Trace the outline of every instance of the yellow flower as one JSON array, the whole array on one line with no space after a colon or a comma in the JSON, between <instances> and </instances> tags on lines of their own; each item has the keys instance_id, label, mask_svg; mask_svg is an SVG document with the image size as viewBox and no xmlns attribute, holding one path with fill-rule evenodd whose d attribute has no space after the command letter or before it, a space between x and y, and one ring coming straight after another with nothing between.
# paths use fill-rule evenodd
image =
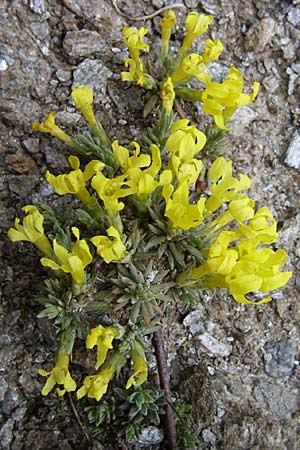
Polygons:
<instances>
[{"instance_id":1,"label":"yellow flower","mask_svg":"<svg viewBox=\"0 0 300 450\"><path fill-rule=\"evenodd\" d=\"M206 39L205 46L203 51L202 58L204 64L207 64L212 61L218 59L224 48L223 45L219 39L218 39L214 41L210 39Z\"/></svg>"},{"instance_id":2,"label":"yellow flower","mask_svg":"<svg viewBox=\"0 0 300 450\"><path fill-rule=\"evenodd\" d=\"M135 193L135 189L123 187L128 185L127 180L126 182L127 174L122 175L111 179L105 177L102 173L99 173L93 177L91 184L96 191L99 197L103 202L106 210L108 214L113 215L124 208L124 203L119 201L119 199Z\"/></svg>"},{"instance_id":3,"label":"yellow flower","mask_svg":"<svg viewBox=\"0 0 300 450\"><path fill-rule=\"evenodd\" d=\"M210 178L212 179L213 183L210 196L206 202L206 209L210 212L216 211L223 203L232 201L234 198L238 199L236 196L238 192L249 189L252 181L244 174L240 174L240 181L232 176L232 161L227 162L223 157L219 157L213 163L209 171ZM235 202L231 205L231 210L234 211ZM219 222L222 219L218 218Z\"/></svg>"},{"instance_id":4,"label":"yellow flower","mask_svg":"<svg viewBox=\"0 0 300 450\"><path fill-rule=\"evenodd\" d=\"M269 248L257 248L258 245L262 243L262 235L249 239L243 240L235 247L228 247L230 242L239 240L239 229L231 231L225 231L221 232L215 241L210 247L207 260L204 264L192 270L191 275L191 279L198 279L206 275L206 285L209 287L219 287L228 288L230 293L237 302L248 304L262 304L271 300L271 297L266 297L257 302L249 300L245 295L257 291L265 293L283 286L286 284L292 275L292 272L280 272L280 268L286 259L286 253L281 249L274 251Z\"/></svg>"},{"instance_id":5,"label":"yellow flower","mask_svg":"<svg viewBox=\"0 0 300 450\"><path fill-rule=\"evenodd\" d=\"M155 180L155 178L159 171L161 167L161 160L160 151L157 145L153 144L151 145L152 155L152 160L151 164L147 169L141 170L138 166L132 167L127 170L128 184L136 194L139 199L143 200L153 192L159 184L159 182Z\"/></svg>"},{"instance_id":6,"label":"yellow flower","mask_svg":"<svg viewBox=\"0 0 300 450\"><path fill-rule=\"evenodd\" d=\"M20 224L20 219L15 218L14 228L10 228L7 234L9 239L13 242L20 241L25 241L32 242L41 252L47 256L52 256L52 248L50 243L44 232L43 221L44 223L44 217L38 210L35 206L31 205L26 206L21 209L28 214L23 220L23 225Z\"/></svg>"},{"instance_id":7,"label":"yellow flower","mask_svg":"<svg viewBox=\"0 0 300 450\"><path fill-rule=\"evenodd\" d=\"M169 166L175 175L178 181L181 182L187 180L189 185L190 185L196 182L203 167L203 164L201 160L193 159L188 162L183 161L175 155L173 154L169 162L168 168Z\"/></svg>"},{"instance_id":8,"label":"yellow flower","mask_svg":"<svg viewBox=\"0 0 300 450\"><path fill-rule=\"evenodd\" d=\"M73 279L74 283L81 287L85 281L85 273L84 268L92 262L92 257L87 243L84 239L80 240L80 234L78 228L72 226L72 231L75 236L77 240L73 247L71 252L61 245L57 243L57 239L54 239L53 244L54 253L56 256L59 263L56 262L51 259L47 258L42 258L41 263L43 266L52 268L54 270L61 270L67 273L70 273Z\"/></svg>"},{"instance_id":9,"label":"yellow flower","mask_svg":"<svg viewBox=\"0 0 300 450\"><path fill-rule=\"evenodd\" d=\"M206 142L206 138L205 134L196 128L196 126L189 126L189 119L181 119L174 123L171 129L171 133L166 143L166 147L168 151L176 155L180 160L188 162L192 161L196 153L202 150Z\"/></svg>"},{"instance_id":10,"label":"yellow flower","mask_svg":"<svg viewBox=\"0 0 300 450\"><path fill-rule=\"evenodd\" d=\"M177 22L175 13L171 10L165 12L162 19L161 18L160 24L162 29L161 32L162 37L161 52L162 57L166 56L168 52L169 47L169 43L171 35L172 29L176 23Z\"/></svg>"},{"instance_id":11,"label":"yellow flower","mask_svg":"<svg viewBox=\"0 0 300 450\"><path fill-rule=\"evenodd\" d=\"M200 81L207 83L210 81L211 77L210 75L204 72L205 66L203 59L201 55L194 53L192 53L185 57L176 71L172 75L172 82L175 84L182 83L186 83L190 81L193 76L197 78Z\"/></svg>"},{"instance_id":12,"label":"yellow flower","mask_svg":"<svg viewBox=\"0 0 300 450\"><path fill-rule=\"evenodd\" d=\"M258 209L249 224L240 224L238 231L240 237L246 237L250 239L255 237L258 242L262 242L270 244L275 242L278 240L277 225L275 220L271 212L268 208L264 206Z\"/></svg>"},{"instance_id":13,"label":"yellow flower","mask_svg":"<svg viewBox=\"0 0 300 450\"><path fill-rule=\"evenodd\" d=\"M32 130L35 131L39 131L43 133L48 133L68 144L72 144L72 140L71 137L66 134L61 128L56 125L55 121L56 113L54 112L50 112L47 117L45 121L40 123L38 122L33 122L32 126Z\"/></svg>"},{"instance_id":14,"label":"yellow flower","mask_svg":"<svg viewBox=\"0 0 300 450\"><path fill-rule=\"evenodd\" d=\"M38 373L43 376L49 376L47 381L42 390L42 395L47 396L56 384L63 385L64 389L57 388L57 392L59 396L63 396L65 392L75 391L76 387L76 383L71 376L68 369L69 363L69 357L65 352L59 353L57 358L55 367L49 372L39 369Z\"/></svg>"},{"instance_id":15,"label":"yellow flower","mask_svg":"<svg viewBox=\"0 0 300 450\"><path fill-rule=\"evenodd\" d=\"M214 116L215 122L218 127L222 129L226 129L225 124L239 107L247 105L255 99L259 90L259 83L255 82L253 84L253 90L252 94L243 93L243 77L240 71L234 67L230 67L229 72L228 79L224 80L222 83L212 82L207 83L205 91L202 94L203 108L203 112Z\"/></svg>"},{"instance_id":16,"label":"yellow flower","mask_svg":"<svg viewBox=\"0 0 300 450\"><path fill-rule=\"evenodd\" d=\"M80 168L80 162L78 157L72 155L68 157L71 168L72 167L74 170L67 174L55 176L48 171L46 173L46 179L51 185L54 189L56 193L60 195L69 194L74 194L84 203L89 203L91 198L89 193L86 187L86 182L94 175L101 172L105 165L101 162L97 160L93 160L88 163L83 173Z\"/></svg>"},{"instance_id":17,"label":"yellow flower","mask_svg":"<svg viewBox=\"0 0 300 450\"><path fill-rule=\"evenodd\" d=\"M118 351L116 351L107 358L103 368L98 374L91 376L85 377L83 385L77 392L77 398L79 399L86 395L90 398L95 398L98 402L107 391L108 385L110 381L113 377L116 371L119 371L126 361L126 357Z\"/></svg>"},{"instance_id":18,"label":"yellow flower","mask_svg":"<svg viewBox=\"0 0 300 450\"><path fill-rule=\"evenodd\" d=\"M203 213L205 205L205 198L200 198L196 204L189 204L189 185L188 180L184 180L179 183L177 188L173 194L173 198L170 197L174 188L171 185L168 191L165 187L162 194L165 195L166 205L165 216L169 218L175 228L179 228L186 230L199 225L202 223Z\"/></svg>"},{"instance_id":19,"label":"yellow flower","mask_svg":"<svg viewBox=\"0 0 300 450\"><path fill-rule=\"evenodd\" d=\"M77 392L77 398L80 399L86 395L90 398L93 398L99 401L107 391L108 385L111 379L113 378L114 372L111 368L107 367L107 368L101 370L99 374L94 375L85 377L83 385Z\"/></svg>"},{"instance_id":20,"label":"yellow flower","mask_svg":"<svg viewBox=\"0 0 300 450\"><path fill-rule=\"evenodd\" d=\"M139 60L139 54L140 50L145 50L147 53L149 50L149 45L145 43L142 41L143 37L147 34L147 29L143 27L142 27L138 30L135 29L130 27L124 27L122 31L123 36L124 36L127 47L128 47L131 58L136 62Z\"/></svg>"},{"instance_id":21,"label":"yellow flower","mask_svg":"<svg viewBox=\"0 0 300 450\"><path fill-rule=\"evenodd\" d=\"M73 89L72 94L73 100L76 108L80 110L82 114L90 125L92 127L96 126L97 121L94 115L93 106L93 92L90 86L86 85L82 86L78 85Z\"/></svg>"},{"instance_id":22,"label":"yellow flower","mask_svg":"<svg viewBox=\"0 0 300 450\"><path fill-rule=\"evenodd\" d=\"M144 383L147 379L148 373L148 368L143 347L138 341L134 341L132 349L131 355L134 365L134 373L128 380L126 385L126 389L129 389L132 385L139 386Z\"/></svg>"},{"instance_id":23,"label":"yellow flower","mask_svg":"<svg viewBox=\"0 0 300 450\"><path fill-rule=\"evenodd\" d=\"M184 53L188 50L193 42L197 36L204 34L207 29L212 22L214 17L201 14L196 13L198 12L190 12L187 16L185 24L187 29L187 33L184 39L184 41L181 47L181 52Z\"/></svg>"},{"instance_id":24,"label":"yellow flower","mask_svg":"<svg viewBox=\"0 0 300 450\"><path fill-rule=\"evenodd\" d=\"M255 204L254 200L243 194L235 194L233 198L228 205L228 209L218 216L212 223L216 230L226 225L233 220L237 220L241 224L245 221L252 219L254 215L254 208Z\"/></svg>"},{"instance_id":25,"label":"yellow flower","mask_svg":"<svg viewBox=\"0 0 300 450\"><path fill-rule=\"evenodd\" d=\"M147 87L147 81L146 74L144 74L144 67L140 59L136 60L130 59L132 58L127 58L124 63L126 68L129 68L129 72L121 72L121 80L124 81L131 81L138 85L142 86Z\"/></svg>"},{"instance_id":26,"label":"yellow flower","mask_svg":"<svg viewBox=\"0 0 300 450\"><path fill-rule=\"evenodd\" d=\"M103 364L106 358L109 349L113 348L112 342L114 338L118 335L118 329L112 326L106 328L100 325L90 330L90 331L87 337L86 342L86 349L92 349L96 344L97 348L97 361L95 367L97 369Z\"/></svg>"},{"instance_id":27,"label":"yellow flower","mask_svg":"<svg viewBox=\"0 0 300 450\"><path fill-rule=\"evenodd\" d=\"M151 164L151 159L149 155L144 154L140 154L140 145L134 141L130 144L134 149L133 155L129 157L129 151L123 146L119 145L118 140L115 140L112 144L113 152L115 160L117 161L125 173L129 168L136 167L147 167Z\"/></svg>"},{"instance_id":28,"label":"yellow flower","mask_svg":"<svg viewBox=\"0 0 300 450\"><path fill-rule=\"evenodd\" d=\"M162 89L162 97L163 107L166 111L166 114L169 116L171 114L175 97L175 92L173 88L173 84L170 76L164 83Z\"/></svg>"},{"instance_id":29,"label":"yellow flower","mask_svg":"<svg viewBox=\"0 0 300 450\"><path fill-rule=\"evenodd\" d=\"M109 237L105 236L96 236L91 238L91 242L97 247L97 253L103 258L106 263L108 263L122 259L126 251L126 248L122 241L119 233L117 229L112 226L106 230ZM110 239L110 237L114 239Z\"/></svg>"}]
</instances>

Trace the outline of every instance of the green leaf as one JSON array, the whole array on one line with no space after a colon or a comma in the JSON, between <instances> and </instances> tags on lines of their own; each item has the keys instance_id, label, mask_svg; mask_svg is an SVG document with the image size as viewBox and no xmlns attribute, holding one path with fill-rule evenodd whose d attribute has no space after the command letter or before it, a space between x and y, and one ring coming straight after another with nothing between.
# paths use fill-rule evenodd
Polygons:
<instances>
[{"instance_id":1,"label":"green leaf","mask_svg":"<svg viewBox=\"0 0 300 450\"><path fill-rule=\"evenodd\" d=\"M40 313L39 313L37 317L40 318L44 318L53 319L59 315L64 310L60 307L55 305L50 304Z\"/></svg>"}]
</instances>

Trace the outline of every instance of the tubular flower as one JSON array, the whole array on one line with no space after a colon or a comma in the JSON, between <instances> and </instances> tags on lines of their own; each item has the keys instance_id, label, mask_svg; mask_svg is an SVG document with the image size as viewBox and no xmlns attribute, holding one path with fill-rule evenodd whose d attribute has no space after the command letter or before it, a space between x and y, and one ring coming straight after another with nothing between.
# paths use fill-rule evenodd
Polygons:
<instances>
[{"instance_id":1,"label":"tubular flower","mask_svg":"<svg viewBox=\"0 0 300 450\"><path fill-rule=\"evenodd\" d=\"M132 167L127 170L128 181L128 185L133 189L139 199L143 200L154 191L159 184L159 182L155 180L155 178L159 171L161 167L161 160L160 151L158 147L154 144L151 145L152 155L152 162L150 166L146 169L142 170L138 167Z\"/></svg>"},{"instance_id":2,"label":"tubular flower","mask_svg":"<svg viewBox=\"0 0 300 450\"><path fill-rule=\"evenodd\" d=\"M249 224L244 224L240 223L237 232L240 237L245 237L250 239L255 237L258 242L262 242L270 244L275 242L278 240L277 225L275 220L271 212L268 208L264 206L258 209Z\"/></svg>"},{"instance_id":3,"label":"tubular flower","mask_svg":"<svg viewBox=\"0 0 300 450\"><path fill-rule=\"evenodd\" d=\"M243 93L243 83L244 85L243 77L240 71L232 66L229 70L228 79L224 80L222 83L212 82L207 83L205 91L202 94L203 108L203 112L214 116L214 119L217 126L222 129L226 129L225 124L239 107L247 105L255 99L259 90L259 83L255 82L253 84L253 90L252 94Z\"/></svg>"},{"instance_id":4,"label":"tubular flower","mask_svg":"<svg viewBox=\"0 0 300 450\"><path fill-rule=\"evenodd\" d=\"M113 215L124 208L124 203L119 201L119 199L135 193L135 190L129 187L125 188L122 186L126 186L129 184L124 180L127 178L127 174L122 175L111 179L105 177L102 173L99 173L93 177L91 184L96 191L99 197L103 201L105 209L108 213Z\"/></svg>"},{"instance_id":5,"label":"tubular flower","mask_svg":"<svg viewBox=\"0 0 300 450\"><path fill-rule=\"evenodd\" d=\"M100 373L95 375L85 377L83 385L77 392L77 398L80 399L86 395L90 398L93 398L99 401L107 391L108 385L110 381L114 376L114 372L110 367L102 369Z\"/></svg>"},{"instance_id":6,"label":"tubular flower","mask_svg":"<svg viewBox=\"0 0 300 450\"><path fill-rule=\"evenodd\" d=\"M77 240L73 247L71 252L61 245L57 243L57 239L54 239L53 244L54 253L59 263L56 262L51 259L47 258L41 258L41 264L46 267L49 267L54 270L61 270L67 273L70 273L75 284L81 287L85 281L85 273L84 268L92 262L92 257L87 243L84 239L80 240L80 236L79 231L77 227L72 227L72 231L75 236Z\"/></svg>"},{"instance_id":7,"label":"tubular flower","mask_svg":"<svg viewBox=\"0 0 300 450\"><path fill-rule=\"evenodd\" d=\"M15 218L14 228L10 228L7 234L9 239L13 242L20 241L25 241L32 242L41 252L47 256L52 256L52 248L50 243L44 232L43 221L44 223L44 217L38 210L35 206L31 205L26 206L21 209L27 214L23 220L23 225L20 224L20 219Z\"/></svg>"},{"instance_id":8,"label":"tubular flower","mask_svg":"<svg viewBox=\"0 0 300 450\"><path fill-rule=\"evenodd\" d=\"M32 126L32 130L34 131L38 131L44 133L48 133L62 141L68 144L72 144L72 140L71 137L66 134L61 128L56 125L55 121L56 113L54 112L49 112L45 121L40 123L38 122L33 122Z\"/></svg>"},{"instance_id":9,"label":"tubular flower","mask_svg":"<svg viewBox=\"0 0 300 450\"><path fill-rule=\"evenodd\" d=\"M134 341L131 353L131 355L134 365L134 373L128 380L126 385L126 389L129 389L132 385L139 386L144 383L147 379L148 373L148 368L143 347L138 341Z\"/></svg>"},{"instance_id":10,"label":"tubular flower","mask_svg":"<svg viewBox=\"0 0 300 450\"><path fill-rule=\"evenodd\" d=\"M161 91L162 95L163 108L165 109L166 113L169 116L171 114L175 97L175 93L171 77L169 77L164 83Z\"/></svg>"},{"instance_id":11,"label":"tubular flower","mask_svg":"<svg viewBox=\"0 0 300 450\"><path fill-rule=\"evenodd\" d=\"M193 159L189 162L181 161L177 156L173 154L170 160L169 165L176 177L179 183L187 179L189 185L190 185L196 182L203 167L203 164L201 160Z\"/></svg>"},{"instance_id":12,"label":"tubular flower","mask_svg":"<svg viewBox=\"0 0 300 450\"><path fill-rule=\"evenodd\" d=\"M185 57L176 71L172 75L172 81L174 84L183 83L187 83L192 77L196 77L200 81L207 83L210 81L211 77L210 75L204 72L205 66L203 59L201 55L194 53L192 53Z\"/></svg>"},{"instance_id":13,"label":"tubular flower","mask_svg":"<svg viewBox=\"0 0 300 450\"><path fill-rule=\"evenodd\" d=\"M211 195L206 202L206 209L210 212L214 212L225 202L229 202L233 200L238 192L249 189L251 182L250 178L244 174L240 174L240 181L232 176L232 161L227 162L223 157L219 157L213 163L209 171L209 175L213 182ZM235 203L233 203L231 209L233 212Z\"/></svg>"},{"instance_id":14,"label":"tubular flower","mask_svg":"<svg viewBox=\"0 0 300 450\"><path fill-rule=\"evenodd\" d=\"M293 273L289 272L280 272L280 268L286 259L286 253L281 249L274 251L269 248L257 248L257 246L263 242L260 235L251 239L246 239L241 241L234 247L228 247L230 242L239 240L239 229L232 231L222 231L210 248L207 260L204 264L192 271L191 276L195 280L205 275L207 277L207 286L228 288L230 293L237 302L249 304L261 304L270 301L272 297L267 297L258 302L254 302L247 299L245 295L255 291L259 291L265 293L283 286L287 283Z\"/></svg>"},{"instance_id":15,"label":"tubular flower","mask_svg":"<svg viewBox=\"0 0 300 450\"><path fill-rule=\"evenodd\" d=\"M103 258L106 263L108 263L122 259L126 251L126 248L122 241L119 233L117 229L112 226L106 230L109 237L105 236L96 236L91 238L91 242L97 247L97 253Z\"/></svg>"},{"instance_id":16,"label":"tubular flower","mask_svg":"<svg viewBox=\"0 0 300 450\"><path fill-rule=\"evenodd\" d=\"M224 48L224 47L220 40L218 39L214 41L210 39L206 39L205 45L202 56L203 62L204 64L208 64L208 63L217 59L218 59Z\"/></svg>"},{"instance_id":17,"label":"tubular flower","mask_svg":"<svg viewBox=\"0 0 300 450\"><path fill-rule=\"evenodd\" d=\"M184 180L179 183L177 188L173 194L173 198L170 197L174 189L172 185L168 188L164 187L163 191L163 195L165 194L166 205L165 216L169 218L172 222L172 224L175 228L179 228L186 230L201 224L205 205L205 199L203 198L198 200L197 204L189 204L189 185L188 180Z\"/></svg>"},{"instance_id":18,"label":"tubular flower","mask_svg":"<svg viewBox=\"0 0 300 450\"><path fill-rule=\"evenodd\" d=\"M185 24L187 29L187 33L185 37L180 52L184 53L188 50L193 42L197 36L200 36L205 33L205 32L213 20L213 17L202 14L198 14L197 12L190 12L187 16Z\"/></svg>"},{"instance_id":19,"label":"tubular flower","mask_svg":"<svg viewBox=\"0 0 300 450\"><path fill-rule=\"evenodd\" d=\"M48 171L46 173L46 179L51 185L54 189L56 193L60 195L71 194L75 194L82 202L86 204L90 202L91 197L86 187L86 182L94 175L101 172L105 165L101 162L97 160L93 160L88 163L83 173L80 168L80 162L77 156L72 155L68 158L71 168L73 169L70 173L61 175L55 176Z\"/></svg>"},{"instance_id":20,"label":"tubular flower","mask_svg":"<svg viewBox=\"0 0 300 450\"><path fill-rule=\"evenodd\" d=\"M170 39L172 30L177 21L175 13L171 10L165 12L162 19L161 18L160 24L162 29L161 32L162 39L161 50L161 54L162 56L166 56L168 52Z\"/></svg>"},{"instance_id":21,"label":"tubular flower","mask_svg":"<svg viewBox=\"0 0 300 450\"><path fill-rule=\"evenodd\" d=\"M83 385L77 392L77 398L79 399L86 395L90 398L95 398L98 402L106 392L110 381L113 377L116 371L120 370L127 358L118 351L112 354L107 358L104 366L102 370L98 374L91 376L87 376L84 380Z\"/></svg>"},{"instance_id":22,"label":"tubular flower","mask_svg":"<svg viewBox=\"0 0 300 450\"><path fill-rule=\"evenodd\" d=\"M117 161L125 173L129 168L135 167L139 168L142 167L146 167L150 165L151 159L149 155L144 154L140 154L140 145L136 142L132 141L130 145L134 148L133 156L129 156L129 151L123 146L119 145L118 140L115 140L112 144L113 152L115 160Z\"/></svg>"},{"instance_id":23,"label":"tubular flower","mask_svg":"<svg viewBox=\"0 0 300 450\"><path fill-rule=\"evenodd\" d=\"M252 219L254 215L254 208L255 204L254 200L243 194L235 194L233 198L228 205L228 210L219 215L213 222L212 225L215 226L215 231L222 227L226 225L230 222L234 220L238 221L240 223Z\"/></svg>"},{"instance_id":24,"label":"tubular flower","mask_svg":"<svg viewBox=\"0 0 300 450\"><path fill-rule=\"evenodd\" d=\"M56 384L63 385L64 389L57 388L57 392L59 396L63 396L65 392L70 392L76 390L76 383L71 376L68 369L69 363L69 357L66 353L62 352L58 354L55 366L50 372L41 369L37 372L43 377L49 376L47 381L42 390L42 395L47 396Z\"/></svg>"},{"instance_id":25,"label":"tubular flower","mask_svg":"<svg viewBox=\"0 0 300 450\"><path fill-rule=\"evenodd\" d=\"M204 133L199 130L194 126L189 126L189 120L185 119L181 119L174 123L171 129L171 133L166 143L166 147L168 151L176 155L180 160L188 162L192 161L196 153L202 150L206 142L206 137Z\"/></svg>"},{"instance_id":26,"label":"tubular flower","mask_svg":"<svg viewBox=\"0 0 300 450\"><path fill-rule=\"evenodd\" d=\"M96 370L103 364L107 356L108 350L113 348L112 342L114 338L118 335L118 329L112 326L106 328L100 325L90 330L90 331L87 337L86 342L86 349L92 349L96 344L97 348L97 361L95 367Z\"/></svg>"},{"instance_id":27,"label":"tubular flower","mask_svg":"<svg viewBox=\"0 0 300 450\"><path fill-rule=\"evenodd\" d=\"M90 125L92 127L96 126L97 121L94 115L93 106L93 92L90 86L86 85L82 86L78 85L73 89L72 94L73 100L76 108L80 110L82 114Z\"/></svg>"},{"instance_id":28,"label":"tubular flower","mask_svg":"<svg viewBox=\"0 0 300 450\"><path fill-rule=\"evenodd\" d=\"M147 81L146 76L144 73L144 68L142 63L139 59L136 61L130 58L127 58L124 63L126 68L129 68L129 72L121 72L121 80L124 81L131 81L138 85L146 87L147 85Z\"/></svg>"},{"instance_id":29,"label":"tubular flower","mask_svg":"<svg viewBox=\"0 0 300 450\"><path fill-rule=\"evenodd\" d=\"M142 41L143 37L147 34L147 29L143 27L142 27L138 30L135 29L130 27L124 27L122 31L127 47L128 47L131 58L136 62L139 60L139 54L140 50L145 50L147 53L149 50L149 45L146 43Z\"/></svg>"}]
</instances>

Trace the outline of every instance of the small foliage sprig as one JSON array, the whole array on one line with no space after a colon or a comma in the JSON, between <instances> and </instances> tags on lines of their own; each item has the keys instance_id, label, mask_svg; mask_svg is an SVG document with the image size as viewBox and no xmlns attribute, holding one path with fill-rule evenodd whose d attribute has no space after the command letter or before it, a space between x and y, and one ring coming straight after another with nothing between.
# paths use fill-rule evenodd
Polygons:
<instances>
[{"instance_id":1,"label":"small foliage sprig","mask_svg":"<svg viewBox=\"0 0 300 450\"><path fill-rule=\"evenodd\" d=\"M140 55L141 51L149 51L149 45L143 41L147 29L124 28L123 34L131 56L124 63L129 70L121 73L122 80L132 82L148 90L155 99L161 98L161 112L158 122L144 135L143 146L134 141L127 149L116 140L111 142L93 112L93 93L89 86L77 86L72 93L73 101L90 126L90 134L70 137L55 122L55 113L50 112L43 123L34 122L33 130L51 134L67 144L71 154L69 158L70 172L56 176L48 171L45 177L58 195L72 194L76 198L71 204L71 213L67 218L52 208L35 205L24 206L25 216L21 225L19 218L7 233L11 241L30 241L42 252L41 264L53 271L38 300L46 306L39 316L53 320L57 333L57 356L55 366L49 371L40 369L39 374L48 378L41 394L48 395L56 384L58 396L77 390L77 385L68 368L76 339L86 339L86 350L97 348L95 373L86 376L77 392L77 399L87 396L99 402L108 390L111 380L124 377L128 363L132 368L124 389L116 391L126 404L125 409L136 418L146 409L157 423L158 397L145 395L148 375L148 355L152 353L149 338L159 330L163 319L176 301L189 301L194 292L217 287L226 288L237 302L256 305L268 302L273 297L267 296L258 302L252 294L257 291L267 293L286 284L292 273L279 270L286 260L285 250L269 248L278 240L275 218L267 207L255 208L255 202L244 193L250 188L251 181L247 175L234 176L231 162L218 155L231 117L239 107L254 101L260 85L254 82L252 94L243 92L243 75L234 67L229 69L228 78L221 83L214 82L205 70L208 64L219 57L224 47L219 40L206 40L202 55L190 51L193 40L205 32L213 18L193 12L186 17L187 33L177 55L170 54L169 43L172 29L176 22L176 15L169 10L161 20L162 34L161 51L152 67L158 68L155 76L146 70ZM203 103L202 112L213 116L215 124L207 135L186 119L177 120L172 110L175 97ZM103 404L89 410L89 419L99 425L111 420L112 411ZM200 152L214 159L208 171L209 190L196 189L205 167ZM126 423L126 436L137 434L136 424ZM191 88L189 83L195 77L201 84L199 89ZM186 433L186 445L191 447L195 441ZM132 388L137 390L127 398L124 392ZM150 396L149 406L144 405Z\"/></svg>"}]
</instances>

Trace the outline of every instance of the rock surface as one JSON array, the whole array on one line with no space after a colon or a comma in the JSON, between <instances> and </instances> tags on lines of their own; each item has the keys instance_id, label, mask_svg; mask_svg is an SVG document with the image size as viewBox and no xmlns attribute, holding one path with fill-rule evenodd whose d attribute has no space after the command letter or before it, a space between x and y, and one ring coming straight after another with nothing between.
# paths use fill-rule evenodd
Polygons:
<instances>
[{"instance_id":1,"label":"rock surface","mask_svg":"<svg viewBox=\"0 0 300 450\"><path fill-rule=\"evenodd\" d=\"M174 307L173 315L165 325L165 340L168 351L174 390L192 404L192 420L200 441L198 450L219 449L279 450L299 448L299 386L300 308L299 299L300 241L300 172L299 139L300 91L299 38L299 1L231 0L185 0L184 5L214 16L214 23L205 36L221 39L226 50L210 69L215 81L222 81L231 65L239 68L245 76L245 89L250 93L253 81L260 81L261 87L257 100L234 116L227 158L233 158L236 172L246 172L252 179L251 194L258 206L269 205L280 225L280 244L288 253L287 269L296 272L288 287L275 293L273 302L255 308L237 304L223 290L205 298L197 305L187 306L183 313ZM1 218L0 323L0 362L1 366L0 389L0 448L14 450L87 449L88 445L74 416L67 397L60 399L54 394L45 398L39 394L44 381L37 374L39 367L50 368L53 360L53 343L43 326L37 324L36 314L39 307L32 301L38 282L45 274L39 264L39 256L27 242L11 245L4 235L16 217L21 215L21 207L35 200L54 202L44 176L46 169L60 173L68 167L64 145L49 137L31 132L31 122L44 119L48 111L58 111L58 121L70 135L83 123L70 98L72 86L88 83L94 88L96 112L112 139L119 138L122 144L139 137L146 125L142 117L144 91L120 82L119 75L127 54L120 30L124 26L148 26L148 43L158 42L159 17L139 23L121 17L110 2L99 0L12 0L2 0L0 7L0 153L0 214ZM127 15L151 14L155 8L168 3L158 0L145 2L139 1L117 2ZM186 114L201 130L205 128L200 109L185 103ZM178 23L172 45L180 45L186 10L177 9ZM159 447L152 439L144 447L153 450ZM83 379L79 366L74 376L79 383ZM86 419L83 408L90 405L87 399L78 413ZM104 448L93 438L93 449ZM155 436L160 439L160 430L155 429Z\"/></svg>"}]
</instances>

